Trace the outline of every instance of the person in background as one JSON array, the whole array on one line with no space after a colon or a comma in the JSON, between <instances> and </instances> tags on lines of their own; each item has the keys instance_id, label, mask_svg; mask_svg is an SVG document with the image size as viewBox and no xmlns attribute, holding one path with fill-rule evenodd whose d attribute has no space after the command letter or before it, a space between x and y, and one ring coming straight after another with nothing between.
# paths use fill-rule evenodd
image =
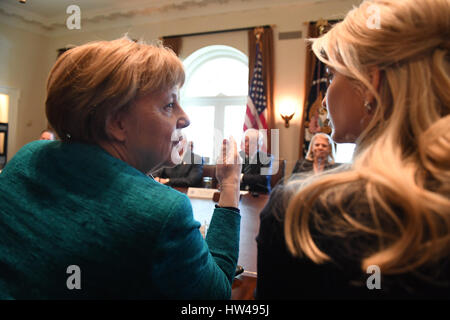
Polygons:
<instances>
[{"instance_id":1,"label":"person in background","mask_svg":"<svg viewBox=\"0 0 450 320\"><path fill-rule=\"evenodd\" d=\"M240 155L242 159L241 190L246 190L253 192L269 193L271 190L270 180L272 172L272 168L273 156L259 150L263 143L263 135L259 130L253 129L249 129L244 132L244 137L241 143L241 148Z\"/></svg>"},{"instance_id":2,"label":"person in background","mask_svg":"<svg viewBox=\"0 0 450 320\"><path fill-rule=\"evenodd\" d=\"M182 63L172 50L123 38L112 41L99 41L78 46L61 55L51 70L47 85L46 112L49 122L62 140L45 143L36 141L24 146L7 165L0 175L0 299L229 299L238 259L240 226L239 193L240 158L235 140L224 140L215 174L221 186L220 200L213 212L206 239L199 232L200 223L194 220L191 203L186 195L155 181L146 174L166 166L174 166L174 153L180 141L181 130L189 125L189 120L179 103L179 91L184 82L185 76Z\"/></svg>"},{"instance_id":3,"label":"person in background","mask_svg":"<svg viewBox=\"0 0 450 320\"><path fill-rule=\"evenodd\" d=\"M173 187L202 187L203 158L193 152L193 142L190 141L187 148L182 146L182 148L185 152L181 154L182 161L174 167L161 168L161 169L152 174L155 180L163 184Z\"/></svg>"},{"instance_id":4,"label":"person in background","mask_svg":"<svg viewBox=\"0 0 450 320\"><path fill-rule=\"evenodd\" d=\"M292 174L306 172L310 172L319 173L325 170L333 168L336 166L335 161L335 151L334 144L330 136L324 133L318 133L313 136L309 145L308 151L304 160L298 160L295 165Z\"/></svg>"},{"instance_id":5,"label":"person in background","mask_svg":"<svg viewBox=\"0 0 450 320\"><path fill-rule=\"evenodd\" d=\"M39 140L48 140L52 141L55 140L55 134L52 130L48 129L46 129L41 132Z\"/></svg>"},{"instance_id":6,"label":"person in background","mask_svg":"<svg viewBox=\"0 0 450 320\"><path fill-rule=\"evenodd\" d=\"M450 56L450 2L446 0L373 0L363 2L322 37L312 40L314 54L329 67L333 77L323 103L328 110L333 130L332 139L339 143L356 143L353 163L346 168L327 171L304 180L293 179L273 191L267 205L260 215L261 222L258 238L258 260L257 299L316 299L320 298L349 299L396 299L433 298L448 299L450 295ZM377 29L372 16L375 7L382 22Z\"/></svg>"}]
</instances>

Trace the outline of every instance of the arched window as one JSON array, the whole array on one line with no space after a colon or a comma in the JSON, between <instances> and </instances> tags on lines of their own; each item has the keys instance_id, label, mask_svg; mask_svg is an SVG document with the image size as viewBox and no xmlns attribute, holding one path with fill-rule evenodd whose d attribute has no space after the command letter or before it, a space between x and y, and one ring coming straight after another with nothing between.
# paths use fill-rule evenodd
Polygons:
<instances>
[{"instance_id":1,"label":"arched window","mask_svg":"<svg viewBox=\"0 0 450 320\"><path fill-rule=\"evenodd\" d=\"M232 136L239 140L242 135L248 89L248 57L240 51L229 46L215 45L202 48L196 51L184 60L186 75L186 81L181 91L181 105L190 118L191 125L184 130L188 139L194 141L194 152L208 158L212 164L220 150L222 138Z\"/></svg>"}]
</instances>

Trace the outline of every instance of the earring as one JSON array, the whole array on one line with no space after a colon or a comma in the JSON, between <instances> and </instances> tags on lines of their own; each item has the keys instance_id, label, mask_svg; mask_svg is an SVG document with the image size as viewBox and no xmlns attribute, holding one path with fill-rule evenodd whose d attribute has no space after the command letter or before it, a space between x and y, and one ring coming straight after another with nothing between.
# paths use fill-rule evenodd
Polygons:
<instances>
[{"instance_id":1,"label":"earring","mask_svg":"<svg viewBox=\"0 0 450 320\"><path fill-rule=\"evenodd\" d=\"M371 103L372 102L366 101L364 103L364 107L366 110L369 115L372 111L373 107Z\"/></svg>"}]
</instances>

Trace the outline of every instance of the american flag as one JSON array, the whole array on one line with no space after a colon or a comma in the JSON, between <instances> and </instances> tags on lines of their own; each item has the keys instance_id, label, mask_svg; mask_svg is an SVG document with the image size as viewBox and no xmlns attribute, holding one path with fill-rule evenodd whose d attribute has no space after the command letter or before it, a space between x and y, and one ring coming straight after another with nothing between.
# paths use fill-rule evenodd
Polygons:
<instances>
[{"instance_id":1,"label":"american flag","mask_svg":"<svg viewBox=\"0 0 450 320\"><path fill-rule=\"evenodd\" d=\"M262 61L262 57L259 45L257 42L256 47L256 58L253 73L251 80L247 102L247 106L244 125L244 131L250 128L261 129L267 129L267 112L266 93L264 87L264 83L262 73L263 64Z\"/></svg>"}]
</instances>

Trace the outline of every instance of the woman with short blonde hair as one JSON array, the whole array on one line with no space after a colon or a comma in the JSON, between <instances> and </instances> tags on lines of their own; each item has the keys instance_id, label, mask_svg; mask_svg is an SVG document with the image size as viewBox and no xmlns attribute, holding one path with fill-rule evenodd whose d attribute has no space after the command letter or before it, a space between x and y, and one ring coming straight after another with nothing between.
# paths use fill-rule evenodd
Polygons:
<instances>
[{"instance_id":1,"label":"woman with short blonde hair","mask_svg":"<svg viewBox=\"0 0 450 320\"><path fill-rule=\"evenodd\" d=\"M301 173L314 173L316 174L336 167L335 160L335 148L334 143L330 136L324 133L316 133L311 139L305 159L299 160L296 163L292 172L292 174Z\"/></svg>"},{"instance_id":2,"label":"woman with short blonde hair","mask_svg":"<svg viewBox=\"0 0 450 320\"><path fill-rule=\"evenodd\" d=\"M312 40L315 55L328 66L334 77L324 100L333 128L332 138L337 142L357 142L353 164L345 171L319 175L307 181L291 181L282 190L274 191L272 203L262 215L261 228L258 240L258 295L262 298L270 297L272 292L293 297L380 298L446 297L450 296L450 105L450 66L449 62L450 0L374 0L365 2L348 13L344 21L335 25L329 32L320 38ZM270 279L271 267L267 261L275 260L289 264L283 271L289 281L288 288L276 285L286 283L277 276L276 283ZM268 240L274 232L273 212L283 216L281 230L285 237L278 237L276 242ZM379 13L380 28L370 23L374 13ZM374 281L369 277L374 270L378 270L375 275L381 281ZM280 257L271 256L269 252L282 252Z\"/></svg>"},{"instance_id":3,"label":"woman with short blonde hair","mask_svg":"<svg viewBox=\"0 0 450 320\"><path fill-rule=\"evenodd\" d=\"M316 133L312 138L309 145L307 153L305 157L306 159L310 160L314 160L314 155L313 148L315 140L319 137L323 137L327 142L328 144L327 157L326 159L327 163L334 164L335 162L335 150L334 143L330 136L324 133Z\"/></svg>"}]
</instances>

